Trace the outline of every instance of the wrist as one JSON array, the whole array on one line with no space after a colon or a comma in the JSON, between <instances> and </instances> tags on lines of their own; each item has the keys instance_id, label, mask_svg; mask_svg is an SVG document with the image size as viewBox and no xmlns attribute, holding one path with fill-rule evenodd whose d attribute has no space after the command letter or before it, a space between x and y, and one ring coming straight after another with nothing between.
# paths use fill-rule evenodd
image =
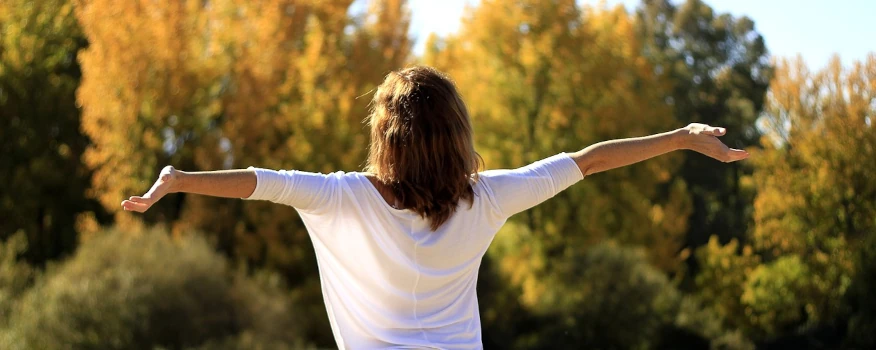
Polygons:
<instances>
[{"instance_id":1,"label":"wrist","mask_svg":"<svg viewBox=\"0 0 876 350\"><path fill-rule=\"evenodd\" d=\"M680 128L670 132L673 145L676 150L681 150L690 149L689 141L690 132L684 128Z\"/></svg>"},{"instance_id":2,"label":"wrist","mask_svg":"<svg viewBox=\"0 0 876 350\"><path fill-rule=\"evenodd\" d=\"M171 166L167 166L162 172L160 176L160 180L167 185L167 193L175 193L184 192L184 186L189 174L175 169Z\"/></svg>"},{"instance_id":3,"label":"wrist","mask_svg":"<svg viewBox=\"0 0 876 350\"><path fill-rule=\"evenodd\" d=\"M174 175L172 184L171 189L173 193L185 192L186 185L191 176L192 175L183 171L174 170Z\"/></svg>"}]
</instances>

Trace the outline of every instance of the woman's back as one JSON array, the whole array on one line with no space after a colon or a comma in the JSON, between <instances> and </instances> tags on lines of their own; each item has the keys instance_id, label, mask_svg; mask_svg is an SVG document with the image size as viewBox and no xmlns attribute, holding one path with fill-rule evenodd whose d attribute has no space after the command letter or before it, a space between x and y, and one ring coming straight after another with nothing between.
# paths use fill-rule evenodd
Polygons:
<instances>
[{"instance_id":1,"label":"woman's back","mask_svg":"<svg viewBox=\"0 0 876 350\"><path fill-rule=\"evenodd\" d=\"M293 206L298 210L311 236L317 256L323 293L334 334L340 348L434 347L467 349L481 347L481 331L476 294L477 275L481 260L495 234L510 216L544 201L582 178L579 168L568 155L561 154L519 169L482 172L472 184L475 199L470 203L460 202L455 212L434 232L429 220L412 211L392 208L365 174L339 172L326 175L294 171L276 171L256 169L258 184L250 199L262 199Z\"/></svg>"}]
</instances>

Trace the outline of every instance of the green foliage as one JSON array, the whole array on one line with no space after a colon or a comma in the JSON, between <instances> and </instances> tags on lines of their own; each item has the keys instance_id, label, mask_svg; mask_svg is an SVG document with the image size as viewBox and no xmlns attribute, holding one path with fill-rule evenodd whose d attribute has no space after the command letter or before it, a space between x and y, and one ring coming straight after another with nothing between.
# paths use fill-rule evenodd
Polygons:
<instances>
[{"instance_id":1,"label":"green foliage","mask_svg":"<svg viewBox=\"0 0 876 350\"><path fill-rule=\"evenodd\" d=\"M677 327L691 331L707 339L714 339L723 333L723 326L722 321L712 310L705 308L700 300L694 296L690 295L684 295L681 300L679 305L679 309L674 322Z\"/></svg>"},{"instance_id":2,"label":"green foliage","mask_svg":"<svg viewBox=\"0 0 876 350\"><path fill-rule=\"evenodd\" d=\"M25 235L21 232L19 232L9 238L4 242L0 242L0 348L6 348L6 344L10 343L9 336L9 332L5 330L10 326L9 321L14 304L20 299L20 296L30 288L39 275L37 271L25 261L21 261L20 257L26 251L27 245L27 241Z\"/></svg>"},{"instance_id":3,"label":"green foliage","mask_svg":"<svg viewBox=\"0 0 876 350\"><path fill-rule=\"evenodd\" d=\"M0 243L0 300L14 300L24 292L33 282L38 273L26 262L19 260L27 248L27 242L26 237L23 232L19 232L10 237L4 242Z\"/></svg>"},{"instance_id":4,"label":"green foliage","mask_svg":"<svg viewBox=\"0 0 876 350\"><path fill-rule=\"evenodd\" d=\"M876 330L876 298L873 298L873 292L876 288L876 232L871 232L865 239L856 258L856 270L850 286L845 296L845 305L847 314L841 322L847 322L846 347L852 349L869 349L876 348L876 333L872 330Z\"/></svg>"},{"instance_id":5,"label":"green foliage","mask_svg":"<svg viewBox=\"0 0 876 350\"><path fill-rule=\"evenodd\" d=\"M274 344L299 345L300 323L292 312L290 303L274 280L267 279L257 280L230 272L225 261L204 240L193 235L174 239L157 230L141 233L107 232L83 244L72 258L48 275L22 298L11 319L10 337L12 348L46 348L117 349L162 347L175 348L198 346L211 342L226 344Z\"/></svg>"},{"instance_id":6,"label":"green foliage","mask_svg":"<svg viewBox=\"0 0 876 350\"><path fill-rule=\"evenodd\" d=\"M737 329L728 329L724 323L724 320L718 316L713 307L709 307L703 304L699 298L693 295L685 295L682 300L675 321L675 326L679 329L688 331L705 339L711 349L715 350L719 349L724 350L753 350L755 347L749 338L741 331ZM664 346L659 348L676 348L679 346ZM692 348L704 348L705 346L700 347L689 347Z\"/></svg>"},{"instance_id":7,"label":"green foliage","mask_svg":"<svg viewBox=\"0 0 876 350\"><path fill-rule=\"evenodd\" d=\"M717 236L712 236L706 245L697 249L695 254L700 270L695 279L696 290L705 307L715 314L724 323L724 327L732 329L739 328L747 324L744 308L740 298L747 278L760 262L760 258L753 254L753 250L747 246L740 249L738 241L732 240L723 246L719 242Z\"/></svg>"},{"instance_id":8,"label":"green foliage","mask_svg":"<svg viewBox=\"0 0 876 350\"><path fill-rule=\"evenodd\" d=\"M559 348L563 344L580 344L586 349L628 349L648 347L661 327L672 322L677 311L679 294L668 280L666 275L649 264L642 249L631 249L603 243L571 256L564 264L553 266L546 281L550 287L545 295L536 305L538 317L556 318L557 322L545 321L545 332L541 334L545 348Z\"/></svg>"},{"instance_id":9,"label":"green foliage","mask_svg":"<svg viewBox=\"0 0 876 350\"><path fill-rule=\"evenodd\" d=\"M745 336L743 332L737 330L723 334L718 338L711 342L711 350L752 350L756 349L755 345Z\"/></svg>"},{"instance_id":10,"label":"green foliage","mask_svg":"<svg viewBox=\"0 0 876 350\"><path fill-rule=\"evenodd\" d=\"M497 309L484 311L485 314L499 314L521 308L528 314L521 322L529 325L516 330L515 338L494 346L506 348L564 348L571 344L590 349L623 349L646 348L654 345L654 339L662 328L673 323L678 309L680 296L665 274L649 264L643 250L622 247L612 243L604 243L583 250L569 249L563 253L564 258L544 262L548 267L537 272L539 284L533 277L520 275L521 271L512 268L514 256L506 255L498 260L499 269L513 284L523 285L524 291L519 300L504 300L512 305L489 304ZM539 250L537 242L510 242L504 240L491 252L491 256L499 255L511 245L523 244ZM486 332L503 332L503 329L490 329L502 323L485 324Z\"/></svg>"},{"instance_id":11,"label":"green foliage","mask_svg":"<svg viewBox=\"0 0 876 350\"><path fill-rule=\"evenodd\" d=\"M773 336L790 331L804 323L808 318L806 312L807 301L804 294L809 287L808 282L810 271L798 256L785 256L766 264L760 265L751 272L745 284L741 300L744 306L751 325L757 332L769 336Z\"/></svg>"}]
</instances>

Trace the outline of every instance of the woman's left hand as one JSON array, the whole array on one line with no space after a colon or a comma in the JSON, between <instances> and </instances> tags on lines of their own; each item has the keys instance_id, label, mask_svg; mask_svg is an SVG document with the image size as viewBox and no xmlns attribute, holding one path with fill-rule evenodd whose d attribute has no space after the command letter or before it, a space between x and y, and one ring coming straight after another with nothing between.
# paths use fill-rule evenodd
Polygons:
<instances>
[{"instance_id":1,"label":"woman's left hand","mask_svg":"<svg viewBox=\"0 0 876 350\"><path fill-rule=\"evenodd\" d=\"M693 123L682 129L681 147L687 149L695 151L720 161L727 163L742 160L748 158L749 154L747 151L730 148L721 142L718 137L725 135L727 129L720 127L713 127L705 124Z\"/></svg>"}]
</instances>

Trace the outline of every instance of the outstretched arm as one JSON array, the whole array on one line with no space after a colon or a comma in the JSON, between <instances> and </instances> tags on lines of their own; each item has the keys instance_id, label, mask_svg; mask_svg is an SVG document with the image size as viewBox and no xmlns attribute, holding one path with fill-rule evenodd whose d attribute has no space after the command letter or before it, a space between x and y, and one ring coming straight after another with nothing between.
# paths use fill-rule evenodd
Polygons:
<instances>
[{"instance_id":1,"label":"outstretched arm","mask_svg":"<svg viewBox=\"0 0 876 350\"><path fill-rule=\"evenodd\" d=\"M686 149L698 152L723 162L731 162L746 159L749 155L745 150L731 149L716 138L725 134L726 129L703 124L693 123L684 128L659 134L642 137L613 140L597 143L570 155L577 164L584 176L628 165L649 159L675 150Z\"/></svg>"},{"instance_id":2,"label":"outstretched arm","mask_svg":"<svg viewBox=\"0 0 876 350\"><path fill-rule=\"evenodd\" d=\"M184 172L175 169L171 166L167 166L161 172L157 180L150 189L142 196L133 196L121 203L122 207L129 211L144 212L164 196L169 193L181 192L228 198L247 198L254 192L257 182L255 170L230 170L199 172Z\"/></svg>"}]
</instances>

